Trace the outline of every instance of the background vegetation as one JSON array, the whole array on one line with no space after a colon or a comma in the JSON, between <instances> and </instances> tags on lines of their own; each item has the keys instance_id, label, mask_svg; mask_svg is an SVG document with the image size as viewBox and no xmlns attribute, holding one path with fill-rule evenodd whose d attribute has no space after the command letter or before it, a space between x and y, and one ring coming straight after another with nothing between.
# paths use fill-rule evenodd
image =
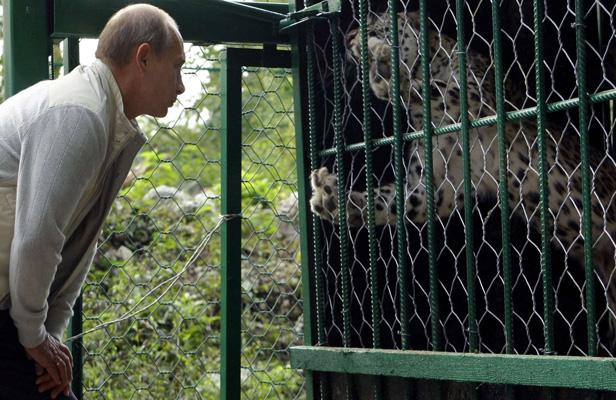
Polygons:
<instances>
[{"instance_id":1,"label":"background vegetation","mask_svg":"<svg viewBox=\"0 0 616 400\"><path fill-rule=\"evenodd\" d=\"M135 318L108 326L86 336L82 343L86 356L84 370L85 399L189 398L215 399L219 398L220 362L220 276L221 260L219 231L213 232L219 223L221 198L220 151L220 47L189 47L184 76L188 89L179 107L163 120L143 119L139 122L148 138L116 203L101 238L99 251L83 292L84 331L149 304L153 305ZM303 399L303 377L289 368L288 346L302 343L299 249L295 210L296 188L292 88L289 71L278 69L244 69L243 80L242 153L242 234L242 298L242 397L248 399ZM166 286L147 294L159 284L181 272L201 242L210 235L209 240L193 265L186 270L163 296ZM145 302L136 305L145 296Z\"/></svg>"}]
</instances>

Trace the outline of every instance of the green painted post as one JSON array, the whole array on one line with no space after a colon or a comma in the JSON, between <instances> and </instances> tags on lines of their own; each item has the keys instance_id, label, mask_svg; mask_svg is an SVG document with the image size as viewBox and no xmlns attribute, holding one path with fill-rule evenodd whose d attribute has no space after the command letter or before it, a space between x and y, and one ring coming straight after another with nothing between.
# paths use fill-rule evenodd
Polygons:
<instances>
[{"instance_id":1,"label":"green painted post","mask_svg":"<svg viewBox=\"0 0 616 400\"><path fill-rule=\"evenodd\" d=\"M368 12L367 8L366 0L360 0L359 4L360 18L361 60L361 74L363 109L363 125L365 149L366 173L367 203L368 236L369 244L370 285L371 291L371 305L373 340L373 348L380 348L380 318L381 320L378 292L377 259L377 248L375 228L376 226L375 217L374 194L373 165L373 159L372 155L373 149L372 143L371 120L370 116L371 110L371 104L370 100L371 92L369 80L367 16Z\"/></svg>"},{"instance_id":2,"label":"green painted post","mask_svg":"<svg viewBox=\"0 0 616 400\"><path fill-rule=\"evenodd\" d=\"M405 174L403 158L403 140L400 125L400 86L398 25L395 0L389 0L388 4L389 14L389 37L391 45L391 77L390 81L392 113L393 123L392 142L394 146L394 167L396 194L396 232L398 277L400 288L400 316L402 349L409 349L409 324L410 320L408 290L410 286L407 282L408 272L406 263L407 251L405 219Z\"/></svg>"},{"instance_id":3,"label":"green painted post","mask_svg":"<svg viewBox=\"0 0 616 400\"><path fill-rule=\"evenodd\" d=\"M493 47L496 94L496 109L499 161L499 201L501 216L502 258L502 269L504 285L504 312L506 352L510 354L514 352L513 323L513 318L511 264L510 227L509 221L510 215L508 193L508 162L507 151L508 145L505 132L506 114L504 104L502 53L500 11L499 1L491 0L492 8ZM508 400L515 398L515 392L513 386L506 386L506 396Z\"/></svg>"},{"instance_id":4,"label":"green painted post","mask_svg":"<svg viewBox=\"0 0 616 400\"><path fill-rule=\"evenodd\" d=\"M381 349L381 336L380 332L381 320L377 263L377 247L375 214L374 191L373 144L371 126L371 92L369 80L369 63L367 18L368 12L367 0L359 0L361 56L360 68L362 89L363 115L363 131L365 145L366 180L367 196L367 216L369 263L369 273L371 305L372 337L372 344L374 349ZM377 378L373 390L375 400L380 400L382 396L382 380Z\"/></svg>"},{"instance_id":5,"label":"green painted post","mask_svg":"<svg viewBox=\"0 0 616 400\"><path fill-rule=\"evenodd\" d=\"M344 158L344 135L342 129L342 67L341 52L339 40L339 19L336 17L331 20L330 25L330 32L332 39L332 52L334 83L334 129L336 148L336 168L338 188L339 221L339 242L343 312L343 345L348 348L351 343L350 307L351 295L351 281L348 248L347 214L346 209L347 198L345 190L346 186L345 181ZM346 376L346 399L351 400L352 384L352 380L350 376Z\"/></svg>"},{"instance_id":6,"label":"green painted post","mask_svg":"<svg viewBox=\"0 0 616 400\"><path fill-rule=\"evenodd\" d=\"M313 213L311 223L313 235L312 247L314 258L314 264L310 264L308 266L314 265L314 285L316 309L316 328L318 344L322 346L327 344L327 339L325 334L324 317L324 311L325 307L321 249L322 242L321 235L319 218ZM309 144L310 162L311 170L316 170L319 166L319 158L317 152L317 131L315 118L316 114L314 86L314 56L312 50L314 43L314 36L312 27L309 27L306 48L307 74L307 83L309 126ZM325 374L319 374L319 388L320 400L327 400L329 397L327 389L327 380Z\"/></svg>"},{"instance_id":7,"label":"green painted post","mask_svg":"<svg viewBox=\"0 0 616 400\"><path fill-rule=\"evenodd\" d=\"M220 396L221 400L239 400L241 393L240 389L241 347L241 234L241 218L230 218L222 225L221 234L222 245L221 276L221 371ZM222 123L221 153L222 157L222 215L239 215L241 211L241 138L241 67L234 59L232 50L228 49L223 56L221 73Z\"/></svg>"},{"instance_id":8,"label":"green painted post","mask_svg":"<svg viewBox=\"0 0 616 400\"><path fill-rule=\"evenodd\" d=\"M541 249L541 264L543 272L544 325L545 351L548 355L553 352L554 340L553 315L554 303L552 284L551 253L550 244L549 210L548 183L548 174L546 138L546 99L543 69L544 62L543 53L543 38L542 19L544 14L542 1L534 0L533 6L535 38L535 69L537 112L537 123L538 141L540 158L539 162L540 184Z\"/></svg>"},{"instance_id":9,"label":"green painted post","mask_svg":"<svg viewBox=\"0 0 616 400\"><path fill-rule=\"evenodd\" d=\"M344 162L344 139L342 129L342 74L341 57L338 34L339 22L335 17L331 22L330 32L332 36L332 54L334 74L334 125L336 148L336 160L338 187L340 254L340 262L342 281L343 323L343 343L345 347L350 346L351 335L350 318L350 275L347 245L348 241L347 223Z\"/></svg>"},{"instance_id":10,"label":"green painted post","mask_svg":"<svg viewBox=\"0 0 616 400\"><path fill-rule=\"evenodd\" d=\"M309 111L310 107L304 100L308 97L314 97L314 93L307 95L314 83L311 78L312 71L307 79L307 58L312 57L312 53L306 53L301 50L307 47L305 36L295 34L291 37L292 43L292 69L293 79L296 151L296 163L298 182L298 193L300 232L300 243L302 274L302 296L304 331L304 343L308 345L316 345L314 336L317 332L317 341L321 339L323 327L322 322L322 310L317 302L323 302L320 293L321 282L320 263L315 262L319 254L310 245L309 237L317 238L314 233L318 229L313 229L316 216L311 214L308 202L310 191L307 167L313 169L313 149L311 140L316 133L314 126L314 114ZM314 400L314 379L312 371L305 371L305 394L307 400ZM289 12L298 10L294 0L289 1ZM307 131L310 133L308 139L303 133ZM317 266L313 272L311 265ZM315 325L315 308L317 325ZM307 155L304 149L309 149ZM313 297L313 288L316 288L315 292ZM305 157L310 156L310 161ZM310 25L307 29L313 29ZM314 282L320 282L315 286Z\"/></svg>"},{"instance_id":11,"label":"green painted post","mask_svg":"<svg viewBox=\"0 0 616 400\"><path fill-rule=\"evenodd\" d=\"M475 285L476 275L474 253L472 205L472 191L470 153L470 134L468 108L468 94L465 32L464 9L464 0L456 0L457 38L457 54L459 66L460 106L464 181L463 185L464 195L464 206L465 248L467 275L468 309L468 325L469 351L478 352L478 334L476 310L476 290Z\"/></svg>"},{"instance_id":12,"label":"green painted post","mask_svg":"<svg viewBox=\"0 0 616 400\"><path fill-rule=\"evenodd\" d=\"M583 204L582 227L582 235L584 239L584 257L587 317L588 351L588 356L597 356L597 351L595 298L595 276L592 257L592 247L593 243L592 236L591 205L591 176L589 156L588 118L589 106L589 98L586 81L585 27L584 20L584 0L575 0L576 42L577 56L576 69L579 103L579 124L582 182L582 200Z\"/></svg>"},{"instance_id":13,"label":"green painted post","mask_svg":"<svg viewBox=\"0 0 616 400\"><path fill-rule=\"evenodd\" d=\"M442 351L442 339L440 321L440 311L438 291L439 290L438 273L436 263L436 249L434 243L434 225L435 213L432 154L433 150L432 140L433 128L431 117L431 95L430 50L428 40L428 21L426 0L421 0L419 4L420 24L420 49L421 71L423 83L422 87L423 123L423 146L424 162L423 173L425 182L426 200L426 212L429 267L432 346L433 351Z\"/></svg>"},{"instance_id":14,"label":"green painted post","mask_svg":"<svg viewBox=\"0 0 616 400\"><path fill-rule=\"evenodd\" d=\"M83 396L83 340L81 337L71 342L71 351L73 359L73 378L72 389L77 399L81 400ZM79 40L75 38L68 38L63 41L64 74L67 74L79 65ZM81 334L83 330L82 317L82 299L81 294L77 299L73 308L73 316L70 322L69 328L70 336L73 337Z\"/></svg>"},{"instance_id":15,"label":"green painted post","mask_svg":"<svg viewBox=\"0 0 616 400\"><path fill-rule=\"evenodd\" d=\"M50 77L49 68L49 57L51 53L51 45L49 27L49 9L47 1L35 0L3 0L4 34L4 61L5 83L5 97L7 98L33 84Z\"/></svg>"},{"instance_id":16,"label":"green painted post","mask_svg":"<svg viewBox=\"0 0 616 400\"><path fill-rule=\"evenodd\" d=\"M501 38L500 7L498 1L492 1L493 48L496 92L496 113L499 153L499 202L501 214L502 249L502 265L504 284L505 332L506 344L506 353L513 353L513 310L511 296L512 285L511 278L510 232L509 220L508 179L507 142L505 131L506 113L504 103L502 52Z\"/></svg>"}]
</instances>

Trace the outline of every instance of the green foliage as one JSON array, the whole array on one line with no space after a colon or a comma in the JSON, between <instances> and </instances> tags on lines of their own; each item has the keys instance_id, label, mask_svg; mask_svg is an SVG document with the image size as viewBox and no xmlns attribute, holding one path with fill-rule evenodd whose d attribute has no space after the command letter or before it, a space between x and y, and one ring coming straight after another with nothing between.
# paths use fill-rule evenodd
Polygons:
<instances>
[{"instance_id":1,"label":"green foliage","mask_svg":"<svg viewBox=\"0 0 616 400\"><path fill-rule=\"evenodd\" d=\"M213 231L219 225L221 197L220 111L218 47L195 48L191 50L185 73L187 83L202 86L194 98L182 99L183 110L179 115L160 120L147 119L140 122L148 140L115 204L104 230L96 259L83 291L84 330L90 329L139 309L146 309L133 318L109 325L84 337L85 361L85 394L87 399L218 399L220 372L220 283L221 257L219 233ZM302 308L299 291L301 286L297 221L293 211L296 189L292 87L288 70L246 69L243 75L242 159L242 248L242 302L242 396L247 399L303 399L303 376L289 368L288 347L302 343ZM185 266L203 240L210 236L193 263L183 272ZM175 282L172 278L182 271Z\"/></svg>"}]
</instances>

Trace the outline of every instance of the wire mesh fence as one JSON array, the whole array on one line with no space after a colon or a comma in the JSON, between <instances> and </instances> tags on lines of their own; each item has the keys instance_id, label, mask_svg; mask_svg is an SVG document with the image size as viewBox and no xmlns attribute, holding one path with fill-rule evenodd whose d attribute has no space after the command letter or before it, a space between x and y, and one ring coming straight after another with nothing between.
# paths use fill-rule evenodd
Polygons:
<instances>
[{"instance_id":1,"label":"wire mesh fence","mask_svg":"<svg viewBox=\"0 0 616 400\"><path fill-rule=\"evenodd\" d=\"M312 210L322 218L316 228L323 241L315 247L322 260L323 295L322 345L537 355L613 356L614 297L612 293L615 254L613 194L616 165L612 155L614 91L616 80L613 70L615 5L614 1L558 2L515 0L498 2L445 0L436 2L379 2L343 1L340 17L315 26L313 43L309 48L314 57L313 82L317 149L312 153L320 169L313 173Z\"/></svg>"},{"instance_id":2,"label":"wire mesh fence","mask_svg":"<svg viewBox=\"0 0 616 400\"><path fill-rule=\"evenodd\" d=\"M221 53L225 47L186 45L187 62L182 71L186 91L164 119L143 118L138 121L148 140L135 162L102 232L95 260L83 289L82 302L83 339L80 345L83 353L83 395L84 399L139 398L216 399L220 398L221 362L221 235L221 167ZM300 373L289 368L288 347L303 342L302 304L300 297L299 244L292 85L290 71L282 68L243 68L242 73L242 142L234 144L242 151L242 192L232 194L242 198L242 243L240 248L242 277L241 290L241 389L243 398L266 399L304 399L304 380Z\"/></svg>"}]
</instances>

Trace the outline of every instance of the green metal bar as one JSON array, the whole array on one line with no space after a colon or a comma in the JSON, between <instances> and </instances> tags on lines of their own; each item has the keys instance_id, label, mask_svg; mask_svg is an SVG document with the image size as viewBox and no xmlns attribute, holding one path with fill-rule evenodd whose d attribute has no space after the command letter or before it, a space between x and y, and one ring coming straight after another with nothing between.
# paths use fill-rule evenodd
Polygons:
<instances>
[{"instance_id":1,"label":"green metal bar","mask_svg":"<svg viewBox=\"0 0 616 400\"><path fill-rule=\"evenodd\" d=\"M306 269L310 269L310 265L314 265L313 273L315 285L314 290L315 294L316 312L316 327L318 344L322 346L327 344L327 339L325 335L324 310L325 306L322 261L322 242L319 218L314 214L312 214L312 249L314 256L314 263L306 265ZM314 55L312 49L314 42L314 32L309 28L306 46L307 76L309 141L310 167L312 171L316 170L320 166L318 154L316 119L316 104L314 88ZM324 374L319 374L319 382L320 400L326 400L330 397L327 389L327 381Z\"/></svg>"},{"instance_id":2,"label":"green metal bar","mask_svg":"<svg viewBox=\"0 0 616 400\"><path fill-rule=\"evenodd\" d=\"M80 336L79 338L71 342L70 346L73 359L73 374L72 391L79 400L83 399L83 341ZM71 38L63 41L64 74L67 74L79 65L80 58L79 53L79 39ZM80 295L77 299L73 308L73 316L68 327L70 337L78 336L83 332L82 313L82 296Z\"/></svg>"},{"instance_id":3,"label":"green metal bar","mask_svg":"<svg viewBox=\"0 0 616 400\"><path fill-rule=\"evenodd\" d=\"M342 281L343 321L343 343L345 347L350 346L351 331L350 326L350 276L347 245L348 241L345 185L344 156L344 141L342 129L342 111L341 64L338 33L339 23L337 17L331 21L332 51L334 75L334 128L336 148L336 160L338 187L339 223L340 257L340 262Z\"/></svg>"},{"instance_id":4,"label":"green metal bar","mask_svg":"<svg viewBox=\"0 0 616 400\"><path fill-rule=\"evenodd\" d=\"M228 43L289 43L289 37L279 33L279 21L288 14L289 5L281 3L269 4L265 3L216 0L152 0L147 3L158 6L170 13L177 21L186 42ZM54 12L52 37L87 37L96 38L111 15L119 9L134 2L130 0L53 0ZM37 2L46 3L39 0Z\"/></svg>"},{"instance_id":5,"label":"green metal bar","mask_svg":"<svg viewBox=\"0 0 616 400\"><path fill-rule=\"evenodd\" d=\"M341 277L343 312L343 346L349 347L351 342L350 310L351 282L348 249L348 240L346 203L344 159L344 141L342 129L342 67L341 54L339 42L339 18L333 18L330 23L330 32L332 40L332 55L334 75L334 129L336 149L336 167L338 187L339 223L339 242ZM350 400L352 391L352 380L350 376L346 376L346 399Z\"/></svg>"},{"instance_id":6,"label":"green metal bar","mask_svg":"<svg viewBox=\"0 0 616 400\"><path fill-rule=\"evenodd\" d=\"M575 98L562 101L550 103L546 104L546 109L547 113L559 112L575 108L579 106L579 99ZM505 116L505 121L514 121L537 116L537 107L530 107L517 111L507 112ZM591 105L616 99L616 89L611 89L591 95L589 99ZM489 116L470 121L470 128L477 128L496 124L497 116ZM442 127L436 128L433 133L435 135L441 135L458 132L462 129L462 123L457 123ZM416 132L405 133L403 137L404 141L413 141L424 137L424 130ZM378 147L391 145L395 142L393 137L389 137L373 140L373 146ZM345 152L361 151L365 149L365 143L361 142L348 145L345 148ZM330 148L321 151L319 155L323 157L335 154L335 148Z\"/></svg>"},{"instance_id":7,"label":"green metal bar","mask_svg":"<svg viewBox=\"0 0 616 400\"><path fill-rule=\"evenodd\" d=\"M83 399L83 348L83 341L81 336L70 343L70 349L73 360L73 380L71 384L71 389L78 400ZM82 301L82 297L80 294L73 307L73 316L68 327L71 337L80 335L83 331L82 317L83 313Z\"/></svg>"},{"instance_id":8,"label":"green metal bar","mask_svg":"<svg viewBox=\"0 0 616 400\"><path fill-rule=\"evenodd\" d=\"M577 54L576 71L579 101L579 121L582 185L582 197L583 207L582 224L584 243L584 262L586 282L587 330L588 338L588 356L597 356L596 321L594 293L595 295L595 278L592 257L592 248L591 193L591 175L589 157L588 119L589 103L586 81L585 31L584 16L584 0L575 0L576 34L576 44Z\"/></svg>"},{"instance_id":9,"label":"green metal bar","mask_svg":"<svg viewBox=\"0 0 616 400\"><path fill-rule=\"evenodd\" d=\"M245 17L261 21L269 22L273 21L277 22L286 17L286 13L282 13L258 7L253 3L228 1L226 0L207 0L207 2L202 2L202 4L206 4L217 9L226 8L239 17Z\"/></svg>"},{"instance_id":10,"label":"green metal bar","mask_svg":"<svg viewBox=\"0 0 616 400\"><path fill-rule=\"evenodd\" d=\"M509 222L510 214L508 201L508 184L507 141L505 133L505 109L504 104L502 54L500 17L500 9L498 1L492 1L493 52L494 56L494 61L496 92L497 127L499 156L499 200L501 215L502 253L502 262L504 285L504 308L506 352L513 353L513 315L511 294L512 286L511 280L510 229Z\"/></svg>"},{"instance_id":11,"label":"green metal bar","mask_svg":"<svg viewBox=\"0 0 616 400\"><path fill-rule=\"evenodd\" d=\"M5 97L9 97L39 81L49 78L49 57L51 53L51 42L49 38L49 14L50 10L47 2L38 0L4 0L3 5L4 53Z\"/></svg>"},{"instance_id":12,"label":"green metal bar","mask_svg":"<svg viewBox=\"0 0 616 400\"><path fill-rule=\"evenodd\" d=\"M424 160L423 172L425 180L427 225L428 254L429 260L430 300L431 315L432 347L434 351L442 350L442 343L440 321L440 312L438 291L439 289L438 274L436 262L436 251L434 243L434 224L435 214L432 154L433 150L432 139L434 129L431 121L430 56L429 47L427 7L426 0L421 0L419 4L420 26L420 55L423 85L422 84L423 116L423 146Z\"/></svg>"},{"instance_id":13,"label":"green metal bar","mask_svg":"<svg viewBox=\"0 0 616 400\"><path fill-rule=\"evenodd\" d=\"M377 250L374 193L374 180L373 154L371 123L371 92L369 78L369 60L367 21L368 8L366 0L359 0L359 6L361 59L360 70L361 74L363 114L363 125L364 141L366 145L365 154L367 201L367 210L369 265L370 294L371 298L372 338L373 348L377 349L381 347L381 336L380 332L381 320L377 263ZM378 378L373 388L373 396L375 400L380 400L382 396L382 381Z\"/></svg>"},{"instance_id":14,"label":"green metal bar","mask_svg":"<svg viewBox=\"0 0 616 400\"><path fill-rule=\"evenodd\" d=\"M292 12L284 19L280 21L279 26L280 28L279 33L287 33L305 25L314 23L318 19L323 20L325 19L338 17L341 10L341 5L339 0L326 0L310 5L305 8L297 12Z\"/></svg>"},{"instance_id":15,"label":"green metal bar","mask_svg":"<svg viewBox=\"0 0 616 400\"><path fill-rule=\"evenodd\" d=\"M341 9L341 5L339 0L325 0L308 6L305 8L296 12L290 12L287 18L294 20L298 20L304 18L318 15L323 13L334 12L339 12Z\"/></svg>"},{"instance_id":16,"label":"green metal bar","mask_svg":"<svg viewBox=\"0 0 616 400\"><path fill-rule=\"evenodd\" d=\"M318 147L317 140L315 96L314 87L314 57L311 46L314 44L314 34L312 30L308 30L307 55L308 96L309 140L310 166L312 171L316 170L320 165L317 149ZM317 333L318 343L322 345L326 344L326 340L323 320L324 312L323 289L322 260L320 256L321 252L321 241L318 217L314 213L312 222L313 228L313 250L315 254L315 269L317 306Z\"/></svg>"},{"instance_id":17,"label":"green metal bar","mask_svg":"<svg viewBox=\"0 0 616 400\"><path fill-rule=\"evenodd\" d=\"M537 386L605 390L616 391L616 360L611 358L559 356L547 356L415 351L360 349L350 348L311 347L291 347L291 367L306 370L402 377L407 378L472 382L480 382L497 384Z\"/></svg>"},{"instance_id":18,"label":"green metal bar","mask_svg":"<svg viewBox=\"0 0 616 400\"><path fill-rule=\"evenodd\" d=\"M400 291L400 316L402 349L409 349L409 323L410 319L409 308L408 284L407 279L408 275L406 259L406 249L405 204L405 174L403 159L403 140L400 125L401 111L400 94L399 49L398 25L395 0L389 0L388 4L390 23L389 37L391 49L391 76L390 80L393 127L392 135L394 148L394 167L396 194L396 225L398 276Z\"/></svg>"},{"instance_id":19,"label":"green metal bar","mask_svg":"<svg viewBox=\"0 0 616 400\"><path fill-rule=\"evenodd\" d=\"M241 246L241 197L242 121L242 104L241 79L243 66L248 66L290 68L291 64L290 52L285 51L227 48L222 60L221 81L221 90L222 106L221 115L223 136L221 142L222 164L222 215L238 216L228 220L221 228L222 246L222 276L221 313L221 400L240 400L241 338L241 254L238 250Z\"/></svg>"},{"instance_id":20,"label":"green metal bar","mask_svg":"<svg viewBox=\"0 0 616 400\"><path fill-rule=\"evenodd\" d=\"M544 325L544 346L546 354L552 353L554 349L554 331L553 322L554 296L552 286L552 276L549 221L548 172L546 138L546 103L545 84L543 70L544 65L543 48L543 37L542 20L544 15L543 0L534 0L533 5L535 60L536 97L537 101L537 126L539 153L539 175L541 234L541 263L543 274Z\"/></svg>"},{"instance_id":21,"label":"green metal bar","mask_svg":"<svg viewBox=\"0 0 616 400\"><path fill-rule=\"evenodd\" d=\"M241 254L238 250L241 246L241 218L228 219L222 226L221 231L222 248L221 257L221 365L220 399L225 400L240 400L241 331ZM233 49L228 49L222 60L221 85L222 111L221 109L222 131L221 149L222 159L222 200L221 209L223 215L239 215L241 211L241 93L241 66L233 56Z\"/></svg>"},{"instance_id":22,"label":"green metal bar","mask_svg":"<svg viewBox=\"0 0 616 400\"><path fill-rule=\"evenodd\" d=\"M289 51L281 51L270 49L258 50L260 49L240 48L236 48L228 47L227 52L232 52L233 60L243 67L253 67L276 68L291 68L292 64Z\"/></svg>"},{"instance_id":23,"label":"green metal bar","mask_svg":"<svg viewBox=\"0 0 616 400\"><path fill-rule=\"evenodd\" d=\"M367 16L368 11L367 8L366 0L360 0L359 4L360 24L361 66L361 76L363 104L363 125L364 141L366 144L365 152L366 174L367 202L367 211L369 256L371 301L371 307L373 338L373 348L381 348L380 327L380 322L381 318L378 291L377 252L375 225L375 217L373 167L373 159L372 155L373 151L371 125L371 104L370 100L371 92L369 80Z\"/></svg>"},{"instance_id":24,"label":"green metal bar","mask_svg":"<svg viewBox=\"0 0 616 400\"><path fill-rule=\"evenodd\" d=\"M470 153L470 133L468 107L468 91L465 35L464 0L456 0L457 40L457 52L459 68L460 104L464 182L463 186L464 197L465 252L467 273L468 313L468 327L469 349L472 353L478 351L478 334L476 310L476 290L475 286L476 274L474 254L472 203L472 191Z\"/></svg>"},{"instance_id":25,"label":"green metal bar","mask_svg":"<svg viewBox=\"0 0 616 400\"><path fill-rule=\"evenodd\" d=\"M298 203L304 206L298 207L300 226L300 244L302 272L302 298L304 329L304 344L315 345L323 337L322 281L321 270L319 230L316 224L316 215L310 213L308 201L310 194L310 188L307 167L311 170L315 170L316 158L313 148L316 133L314 117L313 61L311 51L303 51L312 42L311 37L307 37L307 44L305 35L292 35L292 63L294 102L296 154L296 163L298 182ZM314 400L314 377L311 371L306 371L305 380L305 395L307 400ZM295 0L289 0L289 9L294 11L296 7ZM316 244L312 247L309 238L313 238ZM304 134L307 130L309 134L307 140ZM317 266L313 272L312 265ZM308 155L304 152L308 148ZM309 98L307 102L303 99Z\"/></svg>"}]
</instances>

